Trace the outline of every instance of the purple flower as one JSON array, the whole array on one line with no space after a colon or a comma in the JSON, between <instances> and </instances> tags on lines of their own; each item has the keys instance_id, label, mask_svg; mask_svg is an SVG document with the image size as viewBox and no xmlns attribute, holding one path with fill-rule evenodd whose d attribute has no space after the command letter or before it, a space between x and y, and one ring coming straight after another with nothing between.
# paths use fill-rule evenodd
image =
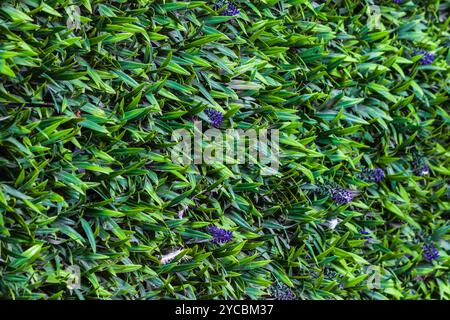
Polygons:
<instances>
[{"instance_id":1,"label":"purple flower","mask_svg":"<svg viewBox=\"0 0 450 320\"><path fill-rule=\"evenodd\" d=\"M362 229L360 233L364 236L362 236L362 239L364 239L366 244L370 244L374 243L374 239L370 236L370 232L368 230L364 229L363 231Z\"/></svg>"},{"instance_id":2,"label":"purple flower","mask_svg":"<svg viewBox=\"0 0 450 320\"><path fill-rule=\"evenodd\" d=\"M342 188L333 188L331 191L332 199L336 202L340 204L347 204L353 200L354 196L353 191Z\"/></svg>"},{"instance_id":3,"label":"purple flower","mask_svg":"<svg viewBox=\"0 0 450 320\"><path fill-rule=\"evenodd\" d=\"M404 1L402 0L393 0L393 2L397 4L400 4Z\"/></svg>"},{"instance_id":4,"label":"purple flower","mask_svg":"<svg viewBox=\"0 0 450 320\"><path fill-rule=\"evenodd\" d=\"M233 232L231 231L216 227L217 226L210 226L207 228L209 233L213 236L212 242L217 244L221 244L226 243L232 241L233 237Z\"/></svg>"},{"instance_id":5,"label":"purple flower","mask_svg":"<svg viewBox=\"0 0 450 320\"><path fill-rule=\"evenodd\" d=\"M431 243L427 244L425 244L422 246L423 252L423 256L426 260L430 262L439 258L440 256L439 252L435 246Z\"/></svg>"},{"instance_id":6,"label":"purple flower","mask_svg":"<svg viewBox=\"0 0 450 320\"><path fill-rule=\"evenodd\" d=\"M429 167L426 165L425 165L420 169L419 174L419 175L424 176L424 175L428 175L429 173Z\"/></svg>"},{"instance_id":7,"label":"purple flower","mask_svg":"<svg viewBox=\"0 0 450 320\"><path fill-rule=\"evenodd\" d=\"M234 6L231 2L228 2L228 6L227 7L222 13L222 15L229 16L234 16L239 14L240 13L239 9Z\"/></svg>"},{"instance_id":8,"label":"purple flower","mask_svg":"<svg viewBox=\"0 0 450 320\"><path fill-rule=\"evenodd\" d=\"M206 110L205 108L205 112L214 127L218 127L222 124L223 120L223 116L221 112L210 108L207 108Z\"/></svg>"},{"instance_id":9,"label":"purple flower","mask_svg":"<svg viewBox=\"0 0 450 320\"><path fill-rule=\"evenodd\" d=\"M271 289L270 289L272 296L275 300L294 300L296 299L295 295L291 290L289 287L284 284L283 285L271 286Z\"/></svg>"},{"instance_id":10,"label":"purple flower","mask_svg":"<svg viewBox=\"0 0 450 320\"><path fill-rule=\"evenodd\" d=\"M375 168L377 169L368 169L359 175L359 177L368 182L376 182L378 183L382 181L382 180L385 176L383 169L379 168Z\"/></svg>"},{"instance_id":11,"label":"purple flower","mask_svg":"<svg viewBox=\"0 0 450 320\"><path fill-rule=\"evenodd\" d=\"M377 168L371 171L372 174L372 177L374 181L379 183L385 176L385 175L384 171L380 168Z\"/></svg>"},{"instance_id":12,"label":"purple flower","mask_svg":"<svg viewBox=\"0 0 450 320\"><path fill-rule=\"evenodd\" d=\"M431 52L426 51L426 50L421 49L414 52L414 56L421 55L423 56L418 60L420 64L424 65L428 65L432 63L433 62L435 58L435 54Z\"/></svg>"}]
</instances>

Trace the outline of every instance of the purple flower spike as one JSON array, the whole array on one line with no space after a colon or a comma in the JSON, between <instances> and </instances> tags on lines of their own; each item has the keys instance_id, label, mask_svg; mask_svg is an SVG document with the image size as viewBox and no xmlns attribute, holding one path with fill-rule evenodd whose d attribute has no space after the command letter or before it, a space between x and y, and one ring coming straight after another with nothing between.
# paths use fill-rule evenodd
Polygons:
<instances>
[{"instance_id":1,"label":"purple flower spike","mask_svg":"<svg viewBox=\"0 0 450 320\"><path fill-rule=\"evenodd\" d=\"M213 236L212 242L217 244L221 244L229 242L233 240L233 232L231 231L216 227L217 226L210 226L207 228L209 233Z\"/></svg>"},{"instance_id":2,"label":"purple flower spike","mask_svg":"<svg viewBox=\"0 0 450 320\"><path fill-rule=\"evenodd\" d=\"M234 16L239 14L240 13L239 9L234 6L231 2L228 2L228 6L227 7L222 13L222 15L229 16Z\"/></svg>"},{"instance_id":3,"label":"purple flower spike","mask_svg":"<svg viewBox=\"0 0 450 320\"><path fill-rule=\"evenodd\" d=\"M425 244L422 246L423 252L423 256L426 260L430 262L439 258L440 256L439 252L435 246L431 243L429 244Z\"/></svg>"},{"instance_id":4,"label":"purple flower spike","mask_svg":"<svg viewBox=\"0 0 450 320\"><path fill-rule=\"evenodd\" d=\"M385 175L384 171L380 168L375 168L377 169L371 169L367 171L365 176L367 181L372 182L380 183L385 176Z\"/></svg>"},{"instance_id":5,"label":"purple flower spike","mask_svg":"<svg viewBox=\"0 0 450 320\"><path fill-rule=\"evenodd\" d=\"M295 300L296 298L295 294L292 291L289 287L284 284L283 285L273 286L271 288L271 293L274 299L277 300Z\"/></svg>"},{"instance_id":6,"label":"purple flower spike","mask_svg":"<svg viewBox=\"0 0 450 320\"><path fill-rule=\"evenodd\" d=\"M206 115L208 116L211 121L211 122L214 127L218 127L222 124L223 120L223 116L222 113L216 110L209 108L205 110Z\"/></svg>"},{"instance_id":7,"label":"purple flower spike","mask_svg":"<svg viewBox=\"0 0 450 320\"><path fill-rule=\"evenodd\" d=\"M419 50L414 52L414 55L424 55L418 60L420 64L424 65L428 65L432 63L433 62L435 58L435 54L431 52L426 51L426 50L421 49Z\"/></svg>"},{"instance_id":8,"label":"purple flower spike","mask_svg":"<svg viewBox=\"0 0 450 320\"><path fill-rule=\"evenodd\" d=\"M374 181L378 183L382 181L381 180L385 177L385 175L384 171L380 168L377 168L373 170L373 177Z\"/></svg>"},{"instance_id":9,"label":"purple flower spike","mask_svg":"<svg viewBox=\"0 0 450 320\"><path fill-rule=\"evenodd\" d=\"M378 182L382 182L380 181L383 180L384 176L384 172L383 169L377 168L373 170L371 170L372 177L372 181Z\"/></svg>"},{"instance_id":10,"label":"purple flower spike","mask_svg":"<svg viewBox=\"0 0 450 320\"><path fill-rule=\"evenodd\" d=\"M349 190L341 188L335 188L331 190L332 198L334 201L340 204L347 204L353 200L354 196L352 190Z\"/></svg>"},{"instance_id":11,"label":"purple flower spike","mask_svg":"<svg viewBox=\"0 0 450 320\"><path fill-rule=\"evenodd\" d=\"M358 178L362 179L367 182L373 182L380 183L385 176L383 169L379 168L375 168L377 169L366 169L361 172L358 174Z\"/></svg>"}]
</instances>

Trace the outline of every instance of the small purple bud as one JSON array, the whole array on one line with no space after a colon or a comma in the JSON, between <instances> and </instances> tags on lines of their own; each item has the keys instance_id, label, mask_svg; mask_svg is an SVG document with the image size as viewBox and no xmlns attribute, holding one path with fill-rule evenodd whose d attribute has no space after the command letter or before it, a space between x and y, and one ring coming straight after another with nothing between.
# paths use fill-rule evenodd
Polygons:
<instances>
[{"instance_id":1,"label":"small purple bud","mask_svg":"<svg viewBox=\"0 0 450 320\"><path fill-rule=\"evenodd\" d=\"M231 231L216 227L217 226L209 226L207 229L209 233L213 236L212 242L217 244L221 244L229 242L233 240L233 232Z\"/></svg>"},{"instance_id":2,"label":"small purple bud","mask_svg":"<svg viewBox=\"0 0 450 320\"><path fill-rule=\"evenodd\" d=\"M421 169L419 173L421 176L428 175L430 171L429 172L429 167L426 165L424 165Z\"/></svg>"},{"instance_id":3,"label":"small purple bud","mask_svg":"<svg viewBox=\"0 0 450 320\"><path fill-rule=\"evenodd\" d=\"M276 300L296 300L295 294L292 291L289 287L284 284L282 285L272 285L270 289L272 297Z\"/></svg>"},{"instance_id":4,"label":"small purple bud","mask_svg":"<svg viewBox=\"0 0 450 320\"><path fill-rule=\"evenodd\" d=\"M231 2L228 2L228 6L227 7L222 13L222 15L229 16L234 16L239 14L240 13L239 9L234 6Z\"/></svg>"},{"instance_id":5,"label":"small purple bud","mask_svg":"<svg viewBox=\"0 0 450 320\"><path fill-rule=\"evenodd\" d=\"M211 123L214 127L218 127L222 124L223 120L223 116L221 112L210 108L206 108L208 109L205 109L205 112L209 119L210 119Z\"/></svg>"},{"instance_id":6,"label":"small purple bud","mask_svg":"<svg viewBox=\"0 0 450 320\"><path fill-rule=\"evenodd\" d=\"M369 169L361 174L360 175L365 181L369 182L373 182L380 183L385 176L383 169L379 168L375 168L377 169Z\"/></svg>"},{"instance_id":7,"label":"small purple bud","mask_svg":"<svg viewBox=\"0 0 450 320\"><path fill-rule=\"evenodd\" d=\"M343 188L335 188L331 190L332 198L334 201L340 204L347 204L353 200L354 196L352 190L348 190Z\"/></svg>"},{"instance_id":8,"label":"small purple bud","mask_svg":"<svg viewBox=\"0 0 450 320\"><path fill-rule=\"evenodd\" d=\"M439 252L435 246L431 243L427 244L425 244L422 246L423 254L424 259L425 259L430 262L434 260L437 260L440 256Z\"/></svg>"},{"instance_id":9,"label":"small purple bud","mask_svg":"<svg viewBox=\"0 0 450 320\"><path fill-rule=\"evenodd\" d=\"M421 49L414 52L414 56L421 55L423 56L418 60L420 64L424 65L428 65L432 63L433 62L435 58L435 54L433 52L429 52L425 50Z\"/></svg>"}]
</instances>

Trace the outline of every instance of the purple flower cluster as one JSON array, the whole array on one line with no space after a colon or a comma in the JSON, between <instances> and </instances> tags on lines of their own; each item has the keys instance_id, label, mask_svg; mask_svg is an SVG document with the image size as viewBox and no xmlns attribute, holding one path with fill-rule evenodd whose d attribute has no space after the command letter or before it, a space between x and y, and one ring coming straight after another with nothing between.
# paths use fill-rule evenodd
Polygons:
<instances>
[{"instance_id":1,"label":"purple flower cluster","mask_svg":"<svg viewBox=\"0 0 450 320\"><path fill-rule=\"evenodd\" d=\"M385 176L383 169L379 168L375 168L377 169L368 169L360 174L359 173L359 177L368 182L374 182L378 183L382 181L382 180Z\"/></svg>"},{"instance_id":2,"label":"purple flower cluster","mask_svg":"<svg viewBox=\"0 0 450 320\"><path fill-rule=\"evenodd\" d=\"M222 15L229 16L234 16L239 14L240 13L239 9L234 6L231 2L228 2L228 6L227 7L222 13Z\"/></svg>"},{"instance_id":3,"label":"purple flower cluster","mask_svg":"<svg viewBox=\"0 0 450 320\"><path fill-rule=\"evenodd\" d=\"M352 190L350 190L342 188L334 188L330 190L332 199L336 202L340 204L347 204L353 200L354 196Z\"/></svg>"},{"instance_id":4,"label":"purple flower cluster","mask_svg":"<svg viewBox=\"0 0 450 320\"><path fill-rule=\"evenodd\" d=\"M218 127L222 124L223 120L223 114L219 111L209 108L205 109L206 116L208 116L211 121L211 122L214 127Z\"/></svg>"},{"instance_id":5,"label":"purple flower cluster","mask_svg":"<svg viewBox=\"0 0 450 320\"><path fill-rule=\"evenodd\" d=\"M233 237L233 232L231 231L216 227L217 226L210 226L207 228L209 233L213 236L212 242L217 244L221 244L226 243L232 241Z\"/></svg>"},{"instance_id":6,"label":"purple flower cluster","mask_svg":"<svg viewBox=\"0 0 450 320\"><path fill-rule=\"evenodd\" d=\"M400 4L404 1L402 0L393 0L393 2L397 4Z\"/></svg>"},{"instance_id":7,"label":"purple flower cluster","mask_svg":"<svg viewBox=\"0 0 450 320\"><path fill-rule=\"evenodd\" d=\"M380 168L375 168L377 169L371 170L372 177L371 175L372 180L378 183L385 177L385 175L384 171Z\"/></svg>"},{"instance_id":8,"label":"purple flower cluster","mask_svg":"<svg viewBox=\"0 0 450 320\"><path fill-rule=\"evenodd\" d=\"M333 200L339 204L347 204L352 201L354 197L358 194L358 191L349 189L342 188L338 184L328 180L324 181L326 182L318 183L316 191L318 194L325 195L329 197Z\"/></svg>"},{"instance_id":9,"label":"purple flower cluster","mask_svg":"<svg viewBox=\"0 0 450 320\"><path fill-rule=\"evenodd\" d=\"M296 299L295 295L291 290L289 287L284 284L283 285L273 286L271 287L271 291L272 297L276 300L294 300Z\"/></svg>"},{"instance_id":10,"label":"purple flower cluster","mask_svg":"<svg viewBox=\"0 0 450 320\"><path fill-rule=\"evenodd\" d=\"M425 244L422 246L423 252L423 256L426 260L430 262L439 258L440 256L439 252L435 246L431 243L429 244Z\"/></svg>"},{"instance_id":11,"label":"purple flower cluster","mask_svg":"<svg viewBox=\"0 0 450 320\"><path fill-rule=\"evenodd\" d=\"M426 50L421 49L419 50L414 52L414 55L424 55L418 60L420 64L424 65L428 65L432 63L433 62L435 58L435 54L431 52L426 51Z\"/></svg>"}]
</instances>

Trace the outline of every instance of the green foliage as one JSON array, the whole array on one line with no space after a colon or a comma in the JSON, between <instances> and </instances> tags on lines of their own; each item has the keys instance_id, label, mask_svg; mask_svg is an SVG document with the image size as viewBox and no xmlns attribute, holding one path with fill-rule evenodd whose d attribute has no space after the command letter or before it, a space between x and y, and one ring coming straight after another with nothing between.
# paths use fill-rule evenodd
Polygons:
<instances>
[{"instance_id":1,"label":"green foliage","mask_svg":"<svg viewBox=\"0 0 450 320\"><path fill-rule=\"evenodd\" d=\"M406 0L400 5L388 0L358 1L262 0L233 2L241 13L233 17L223 16L211 1L115 0L2 0L0 7L0 297L11 299L269 299L272 285L287 285L299 299L449 299L450 199L449 178L450 2L437 0ZM192 129L193 116L206 120L204 108L219 110L226 116L222 128L280 129L281 163L278 175L261 176L256 165L174 165L170 159L171 135L176 128ZM328 182L359 192L351 203L340 205L316 189ZM234 240L224 245L213 244L205 227L212 224L234 231ZM387 174L380 183L364 181L359 173L378 166ZM422 256L422 245L432 241L440 251L440 258L429 263ZM366 277L368 265L381 269L381 287L371 288ZM413 51L420 48L436 53L434 63L423 66ZM81 268L81 288L68 287L72 265ZM422 166L429 166L429 174L420 173Z\"/></svg>"}]
</instances>

